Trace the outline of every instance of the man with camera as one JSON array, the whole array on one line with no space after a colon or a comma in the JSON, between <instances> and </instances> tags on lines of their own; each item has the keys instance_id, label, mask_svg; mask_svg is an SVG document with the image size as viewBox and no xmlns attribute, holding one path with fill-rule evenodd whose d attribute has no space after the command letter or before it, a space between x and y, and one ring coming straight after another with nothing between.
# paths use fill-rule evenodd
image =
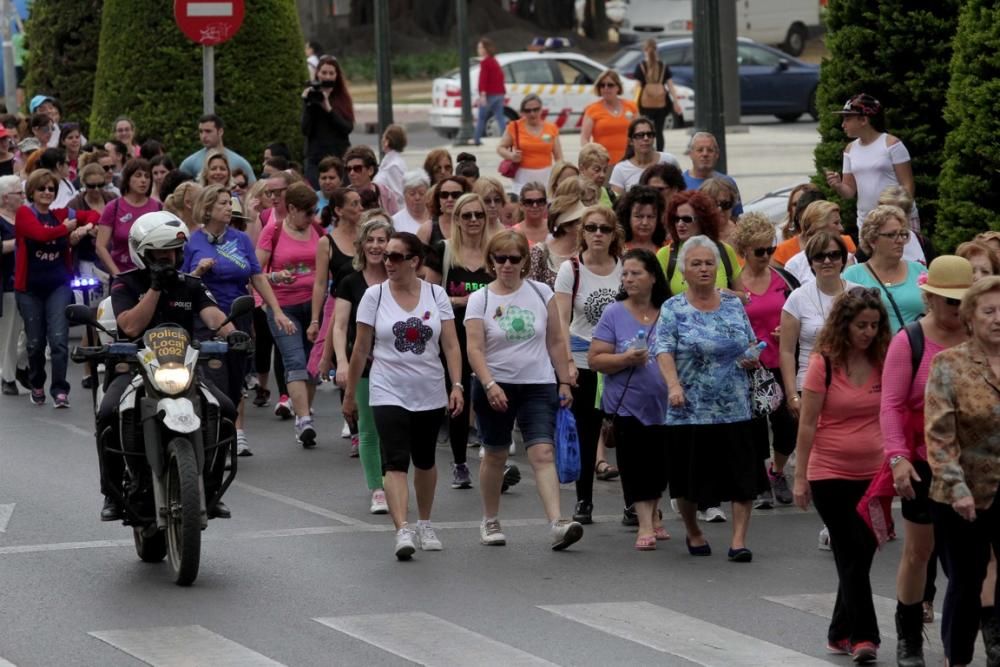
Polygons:
<instances>
[{"instance_id":1,"label":"man with camera","mask_svg":"<svg viewBox=\"0 0 1000 667\"><path fill-rule=\"evenodd\" d=\"M317 80L311 83L302 93L303 103L301 130L306 139L306 177L314 188L318 188L318 165L325 156L342 158L350 143L350 134L354 127L354 115L353 102L347 87L339 62L333 56L325 55L320 58L316 72Z\"/></svg>"}]
</instances>

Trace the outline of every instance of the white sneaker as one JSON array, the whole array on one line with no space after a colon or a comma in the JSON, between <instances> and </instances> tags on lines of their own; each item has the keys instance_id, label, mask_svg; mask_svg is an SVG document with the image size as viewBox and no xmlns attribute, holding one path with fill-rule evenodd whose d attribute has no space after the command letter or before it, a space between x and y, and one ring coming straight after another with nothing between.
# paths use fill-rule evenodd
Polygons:
<instances>
[{"instance_id":1,"label":"white sneaker","mask_svg":"<svg viewBox=\"0 0 1000 667\"><path fill-rule=\"evenodd\" d=\"M341 435L342 438L346 439L351 437L350 429L347 423L345 422L342 428Z\"/></svg>"},{"instance_id":2,"label":"white sneaker","mask_svg":"<svg viewBox=\"0 0 1000 667\"><path fill-rule=\"evenodd\" d=\"M383 515L388 513L388 507L385 492L381 489L377 489L372 494L371 500L370 513L376 515Z\"/></svg>"},{"instance_id":3,"label":"white sneaker","mask_svg":"<svg viewBox=\"0 0 1000 667\"><path fill-rule=\"evenodd\" d=\"M504 546L506 543L506 539L501 527L498 519L494 519L488 520L484 519L481 523L480 530L480 536L481 544L491 546Z\"/></svg>"},{"instance_id":4,"label":"white sneaker","mask_svg":"<svg viewBox=\"0 0 1000 667\"><path fill-rule=\"evenodd\" d=\"M516 454L516 450L515 443L512 441L509 446L509 455L512 456Z\"/></svg>"},{"instance_id":5,"label":"white sneaker","mask_svg":"<svg viewBox=\"0 0 1000 667\"><path fill-rule=\"evenodd\" d=\"M552 543L552 549L557 551L565 549L574 543L580 540L583 534L583 527L579 522L561 519L551 527Z\"/></svg>"},{"instance_id":6,"label":"white sneaker","mask_svg":"<svg viewBox=\"0 0 1000 667\"><path fill-rule=\"evenodd\" d=\"M720 507L711 507L704 511L697 511L697 520L705 522L716 523L727 522L727 517Z\"/></svg>"},{"instance_id":7,"label":"white sneaker","mask_svg":"<svg viewBox=\"0 0 1000 667\"><path fill-rule=\"evenodd\" d=\"M248 445L248 440L244 431L237 431L237 456L243 457L254 456Z\"/></svg>"},{"instance_id":8,"label":"white sneaker","mask_svg":"<svg viewBox=\"0 0 1000 667\"><path fill-rule=\"evenodd\" d=\"M418 524L417 532L421 549L425 551L441 551L443 547L432 526L428 523L424 524Z\"/></svg>"},{"instance_id":9,"label":"white sneaker","mask_svg":"<svg viewBox=\"0 0 1000 667\"><path fill-rule=\"evenodd\" d=\"M818 549L822 550L831 551L831 542L829 533L828 529L824 524L824 526L819 533L818 542Z\"/></svg>"},{"instance_id":10,"label":"white sneaker","mask_svg":"<svg viewBox=\"0 0 1000 667\"><path fill-rule=\"evenodd\" d=\"M409 560L416 551L415 539L415 535L413 530L407 526L405 526L397 531L395 542L395 555L397 559L402 561Z\"/></svg>"}]
</instances>

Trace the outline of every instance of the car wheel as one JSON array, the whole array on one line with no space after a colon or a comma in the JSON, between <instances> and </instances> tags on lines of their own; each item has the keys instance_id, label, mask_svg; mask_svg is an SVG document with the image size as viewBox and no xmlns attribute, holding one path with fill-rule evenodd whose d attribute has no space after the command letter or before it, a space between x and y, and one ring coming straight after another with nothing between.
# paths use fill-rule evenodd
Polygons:
<instances>
[{"instance_id":1,"label":"car wheel","mask_svg":"<svg viewBox=\"0 0 1000 667\"><path fill-rule=\"evenodd\" d=\"M807 107L807 112L811 117L814 121L818 121L818 110L816 106L816 89L813 89L810 93L808 100Z\"/></svg>"},{"instance_id":2,"label":"car wheel","mask_svg":"<svg viewBox=\"0 0 1000 667\"><path fill-rule=\"evenodd\" d=\"M784 51L797 58L804 50L808 35L808 31L805 25L801 23L796 23L789 27L785 42L782 46Z\"/></svg>"},{"instance_id":3,"label":"car wheel","mask_svg":"<svg viewBox=\"0 0 1000 667\"><path fill-rule=\"evenodd\" d=\"M795 122L803 114L799 113L786 113L782 114L776 114L776 117L783 122L788 123Z\"/></svg>"}]
</instances>

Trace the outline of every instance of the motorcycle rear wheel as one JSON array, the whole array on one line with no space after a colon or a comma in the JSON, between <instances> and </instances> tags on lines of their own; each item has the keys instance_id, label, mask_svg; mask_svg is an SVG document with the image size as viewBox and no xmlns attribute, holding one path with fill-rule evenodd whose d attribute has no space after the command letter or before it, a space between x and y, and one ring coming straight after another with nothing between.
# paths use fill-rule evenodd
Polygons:
<instances>
[{"instance_id":1,"label":"motorcycle rear wheel","mask_svg":"<svg viewBox=\"0 0 1000 667\"><path fill-rule=\"evenodd\" d=\"M166 489L167 503L166 540L170 565L174 574L175 584L188 587L197 577L200 561L200 551L202 524L201 509L201 494L199 486L199 471L193 446L187 439L179 437L170 441L167 448L167 482Z\"/></svg>"},{"instance_id":2,"label":"motorcycle rear wheel","mask_svg":"<svg viewBox=\"0 0 1000 667\"><path fill-rule=\"evenodd\" d=\"M133 526L133 533L136 552L138 556L143 562L154 563L160 562L166 557L167 551L166 535L165 531L157 531L148 537L144 537L143 534L145 527Z\"/></svg>"}]
</instances>

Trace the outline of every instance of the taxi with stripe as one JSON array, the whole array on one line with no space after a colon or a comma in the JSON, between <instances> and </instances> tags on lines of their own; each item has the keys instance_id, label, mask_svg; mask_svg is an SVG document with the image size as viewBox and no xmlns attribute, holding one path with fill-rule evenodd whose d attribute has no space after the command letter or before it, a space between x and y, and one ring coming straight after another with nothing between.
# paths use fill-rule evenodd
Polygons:
<instances>
[{"instance_id":1,"label":"taxi with stripe","mask_svg":"<svg viewBox=\"0 0 1000 667\"><path fill-rule=\"evenodd\" d=\"M593 86L598 76L608 68L597 61L580 54L559 51L497 53L496 58L504 74L506 89L504 112L508 120L518 119L521 100L529 93L536 93L542 100L544 117L557 125L562 133L579 131L583 118L584 109L597 99ZM430 126L442 136L453 139L461 124L461 87L458 69L433 81ZM693 90L679 85L678 92L685 111L683 121L691 122L693 118ZM470 81L472 88L473 116L475 120L478 97L478 57L470 67ZM639 86L636 81L624 79L624 98L637 99ZM487 136L497 136L497 126L492 117L487 126Z\"/></svg>"}]
</instances>

